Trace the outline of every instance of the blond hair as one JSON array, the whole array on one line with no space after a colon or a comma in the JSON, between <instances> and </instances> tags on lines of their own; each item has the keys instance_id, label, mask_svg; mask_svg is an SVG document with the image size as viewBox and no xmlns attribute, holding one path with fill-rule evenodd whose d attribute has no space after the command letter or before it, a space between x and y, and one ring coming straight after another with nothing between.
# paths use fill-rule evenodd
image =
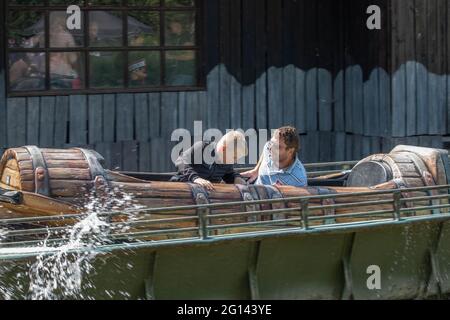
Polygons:
<instances>
[{"instance_id":1,"label":"blond hair","mask_svg":"<svg viewBox=\"0 0 450 320\"><path fill-rule=\"evenodd\" d=\"M227 154L231 151L229 148L230 146L234 146L234 149L232 149L237 156L237 159L247 156L248 152L247 143L245 137L245 136L242 132L234 130L227 132L219 141L218 144L219 147L225 146L227 150Z\"/></svg>"}]
</instances>

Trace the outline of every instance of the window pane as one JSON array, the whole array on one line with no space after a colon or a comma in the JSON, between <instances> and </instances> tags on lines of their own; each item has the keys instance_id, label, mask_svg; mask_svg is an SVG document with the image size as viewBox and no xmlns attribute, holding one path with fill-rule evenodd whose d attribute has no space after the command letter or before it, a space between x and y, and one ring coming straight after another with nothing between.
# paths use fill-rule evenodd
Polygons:
<instances>
[{"instance_id":1,"label":"window pane","mask_svg":"<svg viewBox=\"0 0 450 320\"><path fill-rule=\"evenodd\" d=\"M115 47L123 45L122 36L122 13L115 11L91 11L89 15L89 45L92 47Z\"/></svg>"},{"instance_id":2,"label":"window pane","mask_svg":"<svg viewBox=\"0 0 450 320\"><path fill-rule=\"evenodd\" d=\"M89 0L87 1L88 5L92 6L101 5L119 5L121 4L121 0Z\"/></svg>"},{"instance_id":3,"label":"window pane","mask_svg":"<svg viewBox=\"0 0 450 320\"><path fill-rule=\"evenodd\" d=\"M12 91L22 91L41 90L45 89L45 65L46 61L44 52L39 52L37 53L13 53L9 55L9 86Z\"/></svg>"},{"instance_id":4,"label":"window pane","mask_svg":"<svg viewBox=\"0 0 450 320\"><path fill-rule=\"evenodd\" d=\"M82 5L84 4L84 0L49 0L49 4L52 5L62 5L66 6L75 5Z\"/></svg>"},{"instance_id":5,"label":"window pane","mask_svg":"<svg viewBox=\"0 0 450 320\"><path fill-rule=\"evenodd\" d=\"M159 6L160 4L160 0L130 0L127 2L129 6Z\"/></svg>"},{"instance_id":6,"label":"window pane","mask_svg":"<svg viewBox=\"0 0 450 320\"><path fill-rule=\"evenodd\" d=\"M83 36L83 30L69 30L66 25L67 23L67 16L66 12L62 11L54 11L50 13L50 30L49 28L50 36L50 47L55 48L64 48L79 47L84 45ZM81 22L81 26L83 26L83 21ZM82 19L83 20L83 14L81 15Z\"/></svg>"},{"instance_id":7,"label":"window pane","mask_svg":"<svg viewBox=\"0 0 450 320\"><path fill-rule=\"evenodd\" d=\"M165 37L166 45L171 46L190 46L195 45L195 12L167 12L165 16L165 22L166 28Z\"/></svg>"},{"instance_id":8,"label":"window pane","mask_svg":"<svg viewBox=\"0 0 450 320\"><path fill-rule=\"evenodd\" d=\"M44 4L44 0L10 0L8 1L10 5L42 5Z\"/></svg>"},{"instance_id":9,"label":"window pane","mask_svg":"<svg viewBox=\"0 0 450 320\"><path fill-rule=\"evenodd\" d=\"M55 52L50 54L50 85L51 89L80 89L84 88L84 63L83 54L80 52Z\"/></svg>"},{"instance_id":10,"label":"window pane","mask_svg":"<svg viewBox=\"0 0 450 320\"><path fill-rule=\"evenodd\" d=\"M160 20L158 12L134 11L130 11L128 18L128 46L158 46L160 43Z\"/></svg>"},{"instance_id":11,"label":"window pane","mask_svg":"<svg viewBox=\"0 0 450 320\"><path fill-rule=\"evenodd\" d=\"M89 72L90 88L113 88L122 87L124 83L123 76L124 68L124 58L122 52L91 52L89 55Z\"/></svg>"},{"instance_id":12,"label":"window pane","mask_svg":"<svg viewBox=\"0 0 450 320\"><path fill-rule=\"evenodd\" d=\"M45 20L43 12L25 11L10 11L7 18L8 30L8 46L11 48L43 48L45 45L44 22Z\"/></svg>"},{"instance_id":13,"label":"window pane","mask_svg":"<svg viewBox=\"0 0 450 320\"><path fill-rule=\"evenodd\" d=\"M195 59L195 51L181 50L175 51L166 51L166 85L179 86L196 85Z\"/></svg>"},{"instance_id":14,"label":"window pane","mask_svg":"<svg viewBox=\"0 0 450 320\"><path fill-rule=\"evenodd\" d=\"M194 0L165 0L165 5L168 6L194 6Z\"/></svg>"},{"instance_id":15,"label":"window pane","mask_svg":"<svg viewBox=\"0 0 450 320\"><path fill-rule=\"evenodd\" d=\"M129 65L128 69L129 73L129 81L130 87L138 87L156 85L160 85L160 55L159 51L154 51L150 52L146 51L133 51L129 53Z\"/></svg>"}]
</instances>

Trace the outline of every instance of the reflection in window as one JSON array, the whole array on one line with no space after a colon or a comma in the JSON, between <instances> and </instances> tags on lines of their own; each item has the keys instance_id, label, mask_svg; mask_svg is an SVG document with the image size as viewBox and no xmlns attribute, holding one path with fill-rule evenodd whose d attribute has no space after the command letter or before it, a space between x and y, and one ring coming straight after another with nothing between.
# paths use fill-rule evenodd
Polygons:
<instances>
[{"instance_id":1,"label":"reflection in window","mask_svg":"<svg viewBox=\"0 0 450 320\"><path fill-rule=\"evenodd\" d=\"M83 30L69 30L66 25L67 17L66 12L60 11L54 11L50 13L50 47L55 48L64 48L79 47L84 45L83 36Z\"/></svg>"},{"instance_id":2,"label":"reflection in window","mask_svg":"<svg viewBox=\"0 0 450 320\"><path fill-rule=\"evenodd\" d=\"M168 12L165 16L166 34L165 38L167 46L191 46L195 44L195 13L191 12Z\"/></svg>"},{"instance_id":3,"label":"reflection in window","mask_svg":"<svg viewBox=\"0 0 450 320\"><path fill-rule=\"evenodd\" d=\"M83 54L80 52L55 52L50 54L50 85L51 89L80 89L84 88L84 63Z\"/></svg>"},{"instance_id":4,"label":"reflection in window","mask_svg":"<svg viewBox=\"0 0 450 320\"><path fill-rule=\"evenodd\" d=\"M165 0L165 5L168 6L179 6L177 7L186 6L193 6L194 4L194 0Z\"/></svg>"},{"instance_id":5,"label":"reflection in window","mask_svg":"<svg viewBox=\"0 0 450 320\"><path fill-rule=\"evenodd\" d=\"M122 0L87 0L88 5L92 6L103 5L120 5Z\"/></svg>"},{"instance_id":6,"label":"reflection in window","mask_svg":"<svg viewBox=\"0 0 450 320\"><path fill-rule=\"evenodd\" d=\"M45 52L21 53L13 53L9 54L9 85L11 91L24 91L41 90L45 89L45 73L46 65Z\"/></svg>"},{"instance_id":7,"label":"reflection in window","mask_svg":"<svg viewBox=\"0 0 450 320\"><path fill-rule=\"evenodd\" d=\"M44 21L45 21L44 15L42 12L28 11L10 11L7 18L8 30L8 48L41 48L45 47Z\"/></svg>"},{"instance_id":8,"label":"reflection in window","mask_svg":"<svg viewBox=\"0 0 450 320\"><path fill-rule=\"evenodd\" d=\"M199 79L198 61L200 49L197 42L201 37L197 35L198 11L197 1L191 0L8 0L6 4L6 55L8 59L8 87L11 92L20 92L23 96L25 91L50 90L113 89L141 88L158 89L173 86L196 86ZM66 6L81 5L81 29L70 30L67 24Z\"/></svg>"},{"instance_id":9,"label":"reflection in window","mask_svg":"<svg viewBox=\"0 0 450 320\"><path fill-rule=\"evenodd\" d=\"M129 65L128 69L129 75L129 81L130 87L134 87L153 86L160 84L160 53L157 51L134 51L129 53L128 62L129 60Z\"/></svg>"},{"instance_id":10,"label":"reflection in window","mask_svg":"<svg viewBox=\"0 0 450 320\"><path fill-rule=\"evenodd\" d=\"M159 6L160 4L160 0L129 0L128 3L128 5L133 6Z\"/></svg>"},{"instance_id":11,"label":"reflection in window","mask_svg":"<svg viewBox=\"0 0 450 320\"><path fill-rule=\"evenodd\" d=\"M90 88L115 88L122 87L124 84L123 74L124 60L123 52L114 52L99 51L95 52L91 52L89 55L89 70Z\"/></svg>"},{"instance_id":12,"label":"reflection in window","mask_svg":"<svg viewBox=\"0 0 450 320\"><path fill-rule=\"evenodd\" d=\"M123 45L122 36L122 12L106 11L91 11L89 15L89 45L92 47L117 47Z\"/></svg>"},{"instance_id":13,"label":"reflection in window","mask_svg":"<svg viewBox=\"0 0 450 320\"><path fill-rule=\"evenodd\" d=\"M10 5L42 5L44 4L44 0L10 0L8 1Z\"/></svg>"},{"instance_id":14,"label":"reflection in window","mask_svg":"<svg viewBox=\"0 0 450 320\"><path fill-rule=\"evenodd\" d=\"M187 50L180 51L170 51L166 52L166 84L176 86L182 86L193 85L196 83L195 68L195 51L191 51Z\"/></svg>"},{"instance_id":15,"label":"reflection in window","mask_svg":"<svg viewBox=\"0 0 450 320\"><path fill-rule=\"evenodd\" d=\"M84 0L49 0L49 4L52 5L70 6L71 5L80 5L80 6L84 4Z\"/></svg>"},{"instance_id":16,"label":"reflection in window","mask_svg":"<svg viewBox=\"0 0 450 320\"><path fill-rule=\"evenodd\" d=\"M130 11L127 18L128 22L128 46L158 46L160 43L160 23L159 12L131 11Z\"/></svg>"}]
</instances>

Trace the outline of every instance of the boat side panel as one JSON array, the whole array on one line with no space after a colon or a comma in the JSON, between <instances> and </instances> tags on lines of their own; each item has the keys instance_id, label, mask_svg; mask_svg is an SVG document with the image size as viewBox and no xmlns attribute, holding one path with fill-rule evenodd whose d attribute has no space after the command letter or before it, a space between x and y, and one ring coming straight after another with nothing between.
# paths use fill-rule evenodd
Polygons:
<instances>
[{"instance_id":1,"label":"boat side panel","mask_svg":"<svg viewBox=\"0 0 450 320\"><path fill-rule=\"evenodd\" d=\"M450 222L425 222L412 224L356 229L343 232L334 232L319 234L302 234L259 239L245 239L223 242L136 249L132 251L122 249L99 255L94 260L94 271L83 279L82 297L101 299L300 299L396 299L431 298L440 292L444 296L450 296ZM0 260L1 288L14 288L13 296L20 298L26 296L29 285L27 277L17 278L18 274L27 275L33 259L20 260L11 258ZM381 289L370 289L367 284L371 275L367 268L373 265L380 266ZM17 279L22 286L17 286Z\"/></svg>"}]
</instances>

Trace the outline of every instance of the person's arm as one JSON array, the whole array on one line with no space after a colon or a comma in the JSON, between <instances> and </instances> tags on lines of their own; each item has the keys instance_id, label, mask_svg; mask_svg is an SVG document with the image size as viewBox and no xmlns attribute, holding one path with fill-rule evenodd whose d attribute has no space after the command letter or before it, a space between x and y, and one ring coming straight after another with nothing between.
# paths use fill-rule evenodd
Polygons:
<instances>
[{"instance_id":1,"label":"person's arm","mask_svg":"<svg viewBox=\"0 0 450 320\"><path fill-rule=\"evenodd\" d=\"M224 179L225 183L233 184L247 184L246 182L239 173L235 171L233 167L231 167L229 171L225 173L224 177L223 175L223 181Z\"/></svg>"},{"instance_id":2,"label":"person's arm","mask_svg":"<svg viewBox=\"0 0 450 320\"><path fill-rule=\"evenodd\" d=\"M196 142L193 146L182 153L175 163L176 167L177 167L179 176L181 177L181 181L185 181L195 183L200 185L204 187L209 190L213 190L214 188L211 182L205 179L201 178L194 168L194 155L199 151L201 155L203 151L203 142Z\"/></svg>"},{"instance_id":3,"label":"person's arm","mask_svg":"<svg viewBox=\"0 0 450 320\"><path fill-rule=\"evenodd\" d=\"M241 177L243 176L237 176L236 178L235 176L234 183L235 184L247 185L247 182Z\"/></svg>"},{"instance_id":4,"label":"person's arm","mask_svg":"<svg viewBox=\"0 0 450 320\"><path fill-rule=\"evenodd\" d=\"M248 182L251 183L257 179L258 178L259 170L260 167L262 163L264 154L261 154L261 155L256 166L251 170L241 173L241 176L250 178L249 179Z\"/></svg>"},{"instance_id":5,"label":"person's arm","mask_svg":"<svg viewBox=\"0 0 450 320\"><path fill-rule=\"evenodd\" d=\"M202 148L203 146L202 142L197 142L192 146L188 149L183 152L178 158L175 163L175 165L177 168L178 172L184 182L185 181L194 182L195 179L200 177L193 167L194 161L194 154L197 152L202 152Z\"/></svg>"}]
</instances>

